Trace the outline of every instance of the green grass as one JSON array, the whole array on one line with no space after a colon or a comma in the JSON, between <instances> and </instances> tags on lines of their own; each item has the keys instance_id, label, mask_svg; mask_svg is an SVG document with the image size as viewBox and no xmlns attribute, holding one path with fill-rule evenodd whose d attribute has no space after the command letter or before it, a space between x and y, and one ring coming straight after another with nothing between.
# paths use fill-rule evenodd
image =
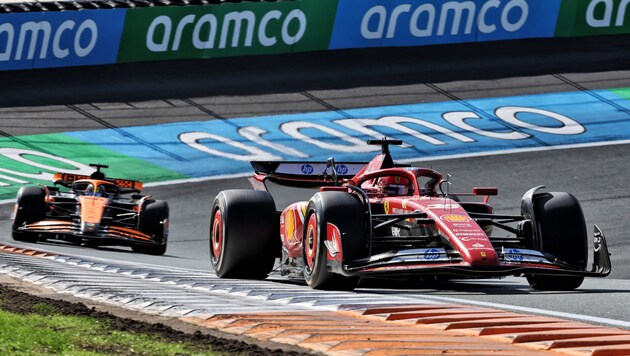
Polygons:
<instances>
[{"instance_id":1,"label":"green grass","mask_svg":"<svg viewBox=\"0 0 630 356\"><path fill-rule=\"evenodd\" d=\"M107 322L90 317L82 316L78 317L61 315L55 312L54 307L44 304L35 304L32 314L15 314L0 309L0 354L5 355L141 355L207 355L212 354L211 350L205 350L192 344L173 342L163 342L158 335L147 335L114 330L108 327Z\"/></svg>"}]
</instances>

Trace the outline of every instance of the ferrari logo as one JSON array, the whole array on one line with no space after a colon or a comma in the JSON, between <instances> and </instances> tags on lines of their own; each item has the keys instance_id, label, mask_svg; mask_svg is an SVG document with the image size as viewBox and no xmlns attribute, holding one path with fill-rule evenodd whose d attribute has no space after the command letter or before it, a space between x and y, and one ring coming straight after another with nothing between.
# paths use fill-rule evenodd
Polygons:
<instances>
[{"instance_id":1,"label":"ferrari logo","mask_svg":"<svg viewBox=\"0 0 630 356\"><path fill-rule=\"evenodd\" d=\"M386 214L389 214L389 201L385 201L384 204L384 209Z\"/></svg>"},{"instance_id":2,"label":"ferrari logo","mask_svg":"<svg viewBox=\"0 0 630 356\"><path fill-rule=\"evenodd\" d=\"M485 252L482 252L480 253L482 257L487 257Z\"/></svg>"}]
</instances>

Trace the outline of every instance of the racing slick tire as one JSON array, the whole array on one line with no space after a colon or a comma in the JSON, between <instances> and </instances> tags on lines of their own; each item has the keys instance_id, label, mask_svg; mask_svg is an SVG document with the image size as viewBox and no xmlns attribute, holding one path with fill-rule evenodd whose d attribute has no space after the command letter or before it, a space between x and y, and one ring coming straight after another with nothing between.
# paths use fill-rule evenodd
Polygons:
<instances>
[{"instance_id":1,"label":"racing slick tire","mask_svg":"<svg viewBox=\"0 0 630 356\"><path fill-rule=\"evenodd\" d=\"M157 200L155 201L150 201L145 205L140 214L139 229L142 233L151 236L156 244L150 245L144 244L133 245L132 250L139 253L151 255L164 255L167 248L168 230L169 207L166 201Z\"/></svg>"},{"instance_id":2,"label":"racing slick tire","mask_svg":"<svg viewBox=\"0 0 630 356\"><path fill-rule=\"evenodd\" d=\"M572 194L561 192L550 192L535 195L533 209L540 233L539 246L542 252L550 254L567 263L578 270L584 270L587 264L588 252L587 232L583 212L577 199ZM526 276L531 288L538 290L550 290L563 291L577 289L584 280L584 276L538 275L534 274Z\"/></svg>"},{"instance_id":3,"label":"racing slick tire","mask_svg":"<svg viewBox=\"0 0 630 356\"><path fill-rule=\"evenodd\" d=\"M267 277L272 270L277 256L279 256L281 249L279 233L279 219L273 198L268 192L255 190L234 189L222 191L215 197L211 213L210 240L210 247L211 263L218 277L222 278L263 279Z\"/></svg>"},{"instance_id":4,"label":"racing slick tire","mask_svg":"<svg viewBox=\"0 0 630 356\"><path fill-rule=\"evenodd\" d=\"M364 209L360 201L349 193L328 191L315 194L308 203L303 239L304 277L310 288L326 290L343 290L350 291L357 287L360 277L347 277L328 270L328 259L329 251L325 244L327 237L327 227L329 223L335 225L341 233L342 246L338 247L345 261L367 256L366 241L366 230Z\"/></svg>"},{"instance_id":5,"label":"racing slick tire","mask_svg":"<svg viewBox=\"0 0 630 356\"><path fill-rule=\"evenodd\" d=\"M36 242L38 239L38 234L29 232L18 231L18 228L24 224L32 223L43 220L46 214L46 205L45 198L46 194L44 190L39 187L30 186L20 188L17 197L14 220L12 226L12 237L15 241L30 242Z\"/></svg>"}]
</instances>

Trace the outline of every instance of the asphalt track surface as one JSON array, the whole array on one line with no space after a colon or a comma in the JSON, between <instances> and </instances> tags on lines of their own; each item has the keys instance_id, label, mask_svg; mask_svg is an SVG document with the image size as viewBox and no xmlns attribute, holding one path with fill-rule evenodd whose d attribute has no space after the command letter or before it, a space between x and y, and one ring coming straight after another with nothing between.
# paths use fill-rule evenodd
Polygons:
<instances>
[{"instance_id":1,"label":"asphalt track surface","mask_svg":"<svg viewBox=\"0 0 630 356\"><path fill-rule=\"evenodd\" d=\"M131 64L85 68L70 68L0 73L0 135L9 136L141 125L180 121L207 120L275 114L320 111L387 105L623 87L630 87L630 39L627 35L595 39L523 41L440 47L346 51L271 57ZM496 212L518 213L522 194L531 187L544 183L550 191L570 191L580 200L589 226L597 222L607 236L612 257L613 273L605 280L588 280L579 291L567 293L535 293L521 280L465 282L434 286L413 286L418 295L470 300L480 303L500 303L611 318L630 323L628 296L630 292L630 248L629 232L630 193L627 175L630 165L627 159L628 144L564 150L556 150L426 162L435 169L453 176L454 190L468 190L474 186L499 186L499 197L493 199ZM213 197L222 189L250 187L244 177L146 188L145 192L169 201L171 209L171 235L166 256L156 257L133 254L126 247L93 249L54 243L38 244L38 248L63 253L205 270L210 270L208 246L209 212ZM0 208L0 240L11 243L9 214L11 207L3 204ZM367 288L368 293L397 293L402 286Z\"/></svg>"}]
</instances>

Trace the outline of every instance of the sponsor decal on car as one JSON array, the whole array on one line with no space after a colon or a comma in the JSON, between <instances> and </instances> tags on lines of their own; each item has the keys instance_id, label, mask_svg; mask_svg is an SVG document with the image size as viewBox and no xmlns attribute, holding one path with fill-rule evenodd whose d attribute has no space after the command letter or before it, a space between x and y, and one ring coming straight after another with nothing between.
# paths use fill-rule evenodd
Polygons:
<instances>
[{"instance_id":1,"label":"sponsor decal on car","mask_svg":"<svg viewBox=\"0 0 630 356\"><path fill-rule=\"evenodd\" d=\"M428 249L424 254L424 259L429 260L435 260L439 258L440 257L440 253L439 250L432 248L433 249Z\"/></svg>"},{"instance_id":2,"label":"sponsor decal on car","mask_svg":"<svg viewBox=\"0 0 630 356\"><path fill-rule=\"evenodd\" d=\"M464 242L475 241L484 241L487 239L484 237L461 237L460 240Z\"/></svg>"},{"instance_id":3,"label":"sponsor decal on car","mask_svg":"<svg viewBox=\"0 0 630 356\"><path fill-rule=\"evenodd\" d=\"M448 214L440 216L440 219L446 221L455 223L456 222L467 222L471 220L468 216L457 214Z\"/></svg>"},{"instance_id":4,"label":"sponsor decal on car","mask_svg":"<svg viewBox=\"0 0 630 356\"><path fill-rule=\"evenodd\" d=\"M337 165L335 169L336 169L337 174L343 175L347 174L349 170L347 166L343 164L338 164L340 165Z\"/></svg>"},{"instance_id":5,"label":"sponsor decal on car","mask_svg":"<svg viewBox=\"0 0 630 356\"><path fill-rule=\"evenodd\" d=\"M523 261L524 259L523 255L521 251L517 249L509 249L505 255L506 260L513 261Z\"/></svg>"},{"instance_id":6,"label":"sponsor decal on car","mask_svg":"<svg viewBox=\"0 0 630 356\"><path fill-rule=\"evenodd\" d=\"M475 226L469 223L453 223L453 226L459 228L471 228ZM458 230L461 231L468 231L466 230Z\"/></svg>"},{"instance_id":7,"label":"sponsor decal on car","mask_svg":"<svg viewBox=\"0 0 630 356\"><path fill-rule=\"evenodd\" d=\"M286 214L285 215L284 224L286 237L287 241L291 242L295 241L295 236L294 238L295 230L295 218L294 213L292 210L288 210Z\"/></svg>"},{"instance_id":8,"label":"sponsor decal on car","mask_svg":"<svg viewBox=\"0 0 630 356\"><path fill-rule=\"evenodd\" d=\"M449 203L445 204L431 204L427 205L427 208L432 209L448 209L459 208L460 206L459 204L455 203Z\"/></svg>"},{"instance_id":9,"label":"sponsor decal on car","mask_svg":"<svg viewBox=\"0 0 630 356\"><path fill-rule=\"evenodd\" d=\"M473 245L467 248L470 250L493 250L492 246L488 246L479 242L475 242L477 243L471 244Z\"/></svg>"},{"instance_id":10,"label":"sponsor decal on car","mask_svg":"<svg viewBox=\"0 0 630 356\"><path fill-rule=\"evenodd\" d=\"M385 213L388 214L389 214L390 209L390 205L389 201L385 201L383 204Z\"/></svg>"},{"instance_id":11,"label":"sponsor decal on car","mask_svg":"<svg viewBox=\"0 0 630 356\"><path fill-rule=\"evenodd\" d=\"M301 167L301 172L304 174L309 175L313 173L314 171L314 169L312 165L308 164L303 164Z\"/></svg>"}]
</instances>

